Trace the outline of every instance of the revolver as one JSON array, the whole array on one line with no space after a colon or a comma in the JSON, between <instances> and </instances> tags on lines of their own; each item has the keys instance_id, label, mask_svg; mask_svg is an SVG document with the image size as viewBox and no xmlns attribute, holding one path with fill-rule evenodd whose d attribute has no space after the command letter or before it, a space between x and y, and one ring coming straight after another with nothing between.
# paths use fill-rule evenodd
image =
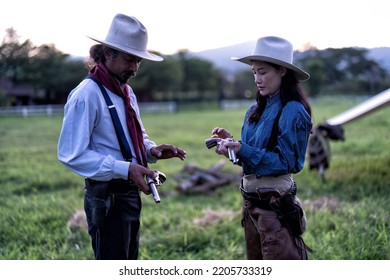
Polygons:
<instances>
[{"instance_id":1,"label":"revolver","mask_svg":"<svg viewBox=\"0 0 390 280\"><path fill-rule=\"evenodd\" d=\"M163 173L159 171L155 171L159 174L158 175L156 178L152 178L148 176L146 176L146 181L152 191L153 197L156 203L160 203L160 201L161 201L157 190L157 186L159 186L163 184L166 180L166 175Z\"/></svg>"},{"instance_id":2,"label":"revolver","mask_svg":"<svg viewBox=\"0 0 390 280\"><path fill-rule=\"evenodd\" d=\"M205 140L205 143L208 149L210 149L217 146L221 143L223 139L219 138L209 138ZM228 147L228 153L230 161L234 164L238 164L238 160L235 151L233 147ZM228 141L234 141L233 138L228 138Z\"/></svg>"}]
</instances>

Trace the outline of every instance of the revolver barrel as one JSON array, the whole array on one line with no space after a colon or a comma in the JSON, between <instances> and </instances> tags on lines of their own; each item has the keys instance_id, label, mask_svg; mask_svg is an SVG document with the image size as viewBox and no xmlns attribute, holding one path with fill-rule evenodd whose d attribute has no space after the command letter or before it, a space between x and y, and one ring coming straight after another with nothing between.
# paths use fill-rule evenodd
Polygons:
<instances>
[{"instance_id":1,"label":"revolver barrel","mask_svg":"<svg viewBox=\"0 0 390 280\"><path fill-rule=\"evenodd\" d=\"M153 196L154 199L156 203L160 203L160 198L159 194L157 190L157 186L161 186L163 182L164 183L166 179L165 173L164 175L162 172L157 171L158 173L158 174L157 178L153 179L148 176L146 176L146 180L152 192Z\"/></svg>"},{"instance_id":2,"label":"revolver barrel","mask_svg":"<svg viewBox=\"0 0 390 280\"><path fill-rule=\"evenodd\" d=\"M238 161L234 148L230 147L228 147L228 151L229 159L233 164L237 164L238 162Z\"/></svg>"},{"instance_id":3,"label":"revolver barrel","mask_svg":"<svg viewBox=\"0 0 390 280\"><path fill-rule=\"evenodd\" d=\"M206 138L205 143L208 149L212 149L211 148L215 147L220 144L221 140L221 138L210 138L208 139L207 140Z\"/></svg>"},{"instance_id":4,"label":"revolver barrel","mask_svg":"<svg viewBox=\"0 0 390 280\"><path fill-rule=\"evenodd\" d=\"M154 199L156 203L159 203L161 201L159 195L158 190L157 192L157 187L154 180L148 176L146 176L147 183L149 186L152 192L153 196Z\"/></svg>"}]
</instances>

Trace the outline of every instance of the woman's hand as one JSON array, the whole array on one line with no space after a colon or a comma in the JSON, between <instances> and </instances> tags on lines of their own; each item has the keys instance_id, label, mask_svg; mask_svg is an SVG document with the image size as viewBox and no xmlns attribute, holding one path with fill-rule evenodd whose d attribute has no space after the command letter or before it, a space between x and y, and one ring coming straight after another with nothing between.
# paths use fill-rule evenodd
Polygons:
<instances>
[{"instance_id":1,"label":"woman's hand","mask_svg":"<svg viewBox=\"0 0 390 280\"><path fill-rule=\"evenodd\" d=\"M218 127L217 127L213 129L211 133L212 134L212 138L219 138L223 139L228 138L232 138L232 136L226 129Z\"/></svg>"},{"instance_id":2,"label":"woman's hand","mask_svg":"<svg viewBox=\"0 0 390 280\"><path fill-rule=\"evenodd\" d=\"M235 153L237 154L240 151L241 147L241 143L237 141L234 141L229 138L225 139L224 138L216 148L215 152L218 154L224 155L227 157L229 157L228 148L233 148Z\"/></svg>"}]
</instances>

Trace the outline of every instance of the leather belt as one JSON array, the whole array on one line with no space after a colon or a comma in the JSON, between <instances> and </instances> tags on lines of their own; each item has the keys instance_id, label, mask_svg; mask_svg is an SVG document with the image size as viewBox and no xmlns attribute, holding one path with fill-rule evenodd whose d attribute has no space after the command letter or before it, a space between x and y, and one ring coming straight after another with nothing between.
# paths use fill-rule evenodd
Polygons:
<instances>
[{"instance_id":1,"label":"leather belt","mask_svg":"<svg viewBox=\"0 0 390 280\"><path fill-rule=\"evenodd\" d=\"M270 205L270 201L272 196L263 196L263 194L261 199L258 193L247 192L240 188L243 198L248 201L255 207L257 207L266 210L272 210L271 206Z\"/></svg>"},{"instance_id":2,"label":"leather belt","mask_svg":"<svg viewBox=\"0 0 390 280\"><path fill-rule=\"evenodd\" d=\"M108 192L112 194L126 194L132 192L139 192L139 188L131 181L126 180L122 179L113 179L109 181L97 181L92 179L86 178L85 181L86 188L87 190L92 188L98 184L107 183L108 185Z\"/></svg>"}]
</instances>

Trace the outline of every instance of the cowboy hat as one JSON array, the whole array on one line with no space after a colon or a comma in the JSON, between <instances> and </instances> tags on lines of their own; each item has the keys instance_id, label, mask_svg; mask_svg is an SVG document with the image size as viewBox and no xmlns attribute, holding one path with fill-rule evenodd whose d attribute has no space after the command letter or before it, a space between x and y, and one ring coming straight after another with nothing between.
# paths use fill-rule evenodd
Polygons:
<instances>
[{"instance_id":1,"label":"cowboy hat","mask_svg":"<svg viewBox=\"0 0 390 280\"><path fill-rule=\"evenodd\" d=\"M232 57L231 59L237 61L247 64L252 65L252 60L257 60L271 63L283 66L294 71L295 77L299 80L304 81L310 78L309 74L293 64L293 48L292 44L288 41L282 38L273 36L267 36L269 37L258 38L255 48L252 55L246 56L240 58L236 57Z\"/></svg>"},{"instance_id":2,"label":"cowboy hat","mask_svg":"<svg viewBox=\"0 0 390 280\"><path fill-rule=\"evenodd\" d=\"M122 14L117 14L113 19L105 40L96 39L88 36L89 38L102 44L117 50L149 60L156 61L161 61L164 59L157 55L148 52L147 48L148 36L147 31L145 27L138 19Z\"/></svg>"}]
</instances>

